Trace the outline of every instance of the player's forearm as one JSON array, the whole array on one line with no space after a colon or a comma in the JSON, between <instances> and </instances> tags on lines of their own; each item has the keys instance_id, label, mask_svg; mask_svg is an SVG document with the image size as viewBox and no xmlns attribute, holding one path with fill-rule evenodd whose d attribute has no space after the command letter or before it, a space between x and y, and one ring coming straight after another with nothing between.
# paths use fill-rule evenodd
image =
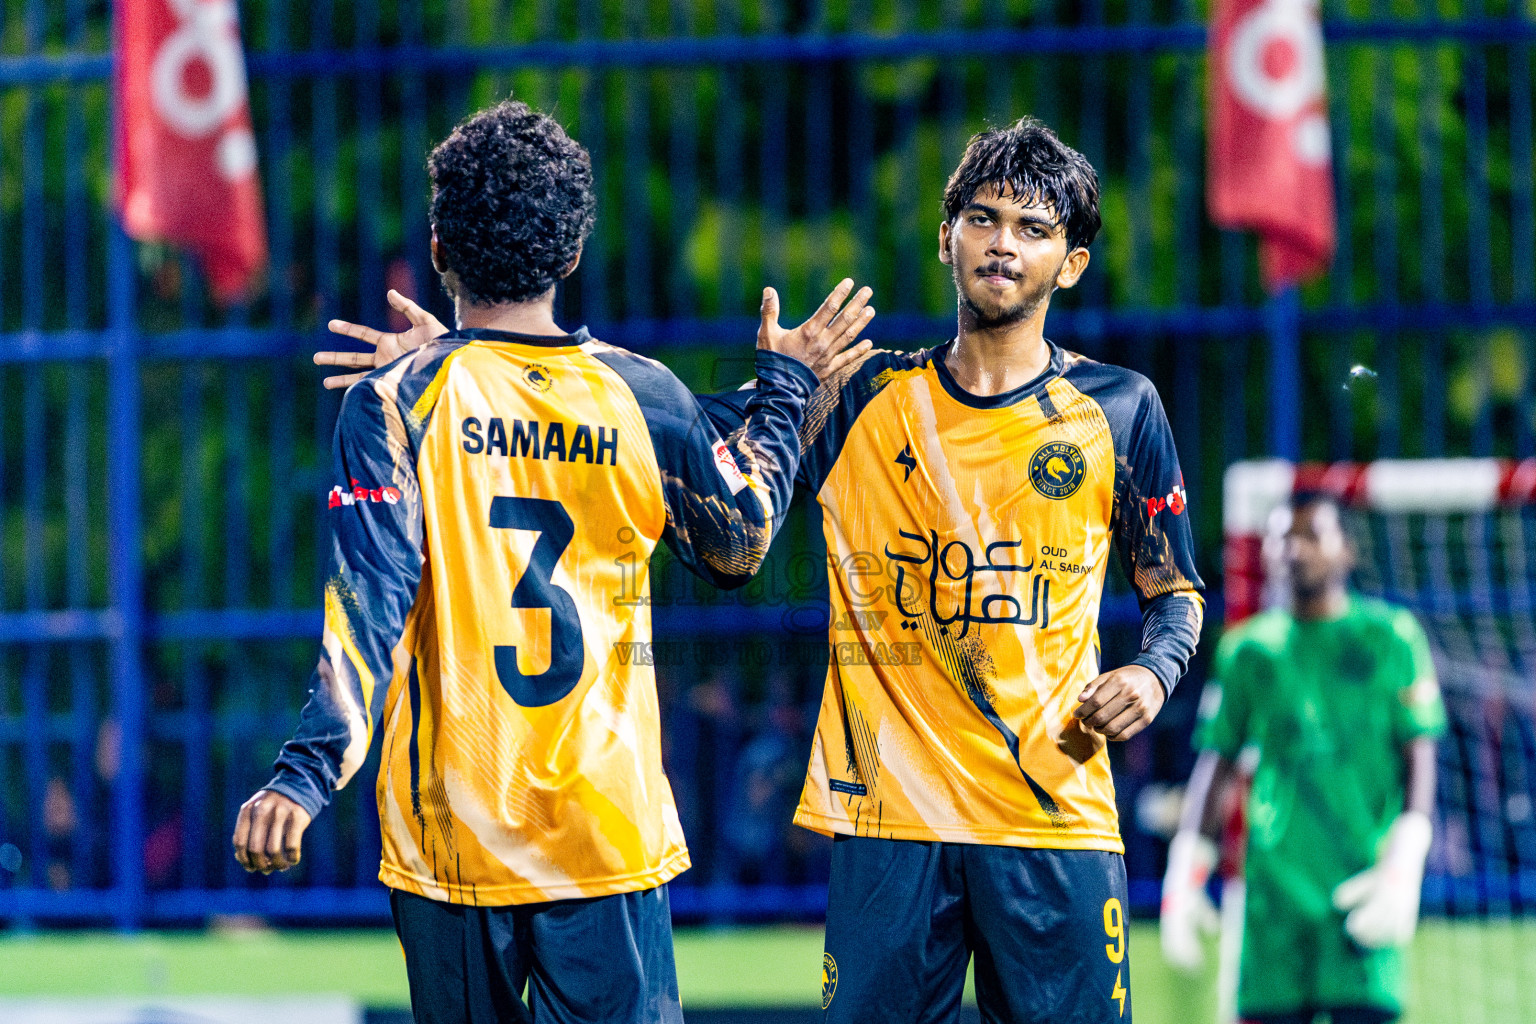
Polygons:
<instances>
[{"instance_id":1,"label":"player's forearm","mask_svg":"<svg viewBox=\"0 0 1536 1024\"><path fill-rule=\"evenodd\" d=\"M333 477L346 483L333 487L326 512L330 541L324 600L324 627L321 650L297 730L278 756L269 788L294 800L313 817L329 801L332 792L345 786L364 761L393 671L393 650L399 642L422 576L424 527L420 490L414 475L398 473L387 429L386 398L366 383L347 393L336 430Z\"/></svg>"},{"instance_id":2,"label":"player's forearm","mask_svg":"<svg viewBox=\"0 0 1536 1024\"><path fill-rule=\"evenodd\" d=\"M331 583L327 588L322 649L298 727L274 763L275 776L266 787L291 798L313 817L329 802L332 791L343 788L361 766L378 723L393 670L393 652L403 633L422 567L419 552L404 557L398 565L378 551L379 565L350 570L348 566L359 564L360 553L353 545L357 532L345 523L335 526L336 552L331 565Z\"/></svg>"},{"instance_id":3,"label":"player's forearm","mask_svg":"<svg viewBox=\"0 0 1536 1024\"><path fill-rule=\"evenodd\" d=\"M758 571L771 543L773 528L790 504L800 457L798 434L805 404L816 387L810 371L792 358L760 350L757 358L758 386L751 390L743 410L743 421L728 451L741 473L735 485L720 491L718 478L710 481L710 489L698 492L676 477L668 483L676 533L672 545L687 565L714 585L726 589L742 586Z\"/></svg>"},{"instance_id":4,"label":"player's forearm","mask_svg":"<svg viewBox=\"0 0 1536 1024\"><path fill-rule=\"evenodd\" d=\"M1143 610L1142 652L1132 661L1151 670L1163 685L1166 694L1170 694L1185 671L1198 643L1203 619L1203 602L1197 592L1190 590L1163 594L1147 602Z\"/></svg>"},{"instance_id":5,"label":"player's forearm","mask_svg":"<svg viewBox=\"0 0 1536 1024\"><path fill-rule=\"evenodd\" d=\"M1404 811L1421 813L1427 816L1433 812L1436 791L1437 751L1435 741L1427 737L1411 741L1404 749L1405 763L1405 802Z\"/></svg>"},{"instance_id":6,"label":"player's forearm","mask_svg":"<svg viewBox=\"0 0 1536 1024\"><path fill-rule=\"evenodd\" d=\"M274 766L276 774L262 789L279 793L294 801L313 818L328 804L335 786L337 761L321 748L314 747L297 738L286 743Z\"/></svg>"},{"instance_id":7,"label":"player's forearm","mask_svg":"<svg viewBox=\"0 0 1536 1024\"><path fill-rule=\"evenodd\" d=\"M1206 750L1200 754L1186 788L1179 830L1200 833L1214 840L1220 836L1225 810L1236 776L1236 765L1214 751Z\"/></svg>"},{"instance_id":8,"label":"player's forearm","mask_svg":"<svg viewBox=\"0 0 1536 1024\"><path fill-rule=\"evenodd\" d=\"M340 679L327 651L323 651L320 662L311 679L309 698L301 712L300 723L292 738L284 744L274 764L274 776L263 788L280 793L296 802L313 818L330 802L332 792L344 786L349 747L356 747L361 739L366 753L367 724L359 720L362 695L343 668ZM350 760L359 760L355 752Z\"/></svg>"},{"instance_id":9,"label":"player's forearm","mask_svg":"<svg viewBox=\"0 0 1536 1024\"><path fill-rule=\"evenodd\" d=\"M754 488L769 504L769 520L782 515L791 501L800 458L799 434L806 404L820 385L809 367L794 358L760 349L756 358L757 386L750 390L744 413L744 428L740 436L735 438L734 453L742 469L759 487Z\"/></svg>"}]
</instances>

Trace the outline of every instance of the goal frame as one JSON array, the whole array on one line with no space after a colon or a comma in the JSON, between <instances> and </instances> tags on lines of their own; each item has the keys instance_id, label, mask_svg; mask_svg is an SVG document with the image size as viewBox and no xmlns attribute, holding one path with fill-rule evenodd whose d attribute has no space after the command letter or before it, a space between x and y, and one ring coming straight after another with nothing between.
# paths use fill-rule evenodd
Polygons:
<instances>
[{"instance_id":1,"label":"goal frame","mask_svg":"<svg viewBox=\"0 0 1536 1024\"><path fill-rule=\"evenodd\" d=\"M1444 458L1440 459L1388 459L1365 462L1314 462L1297 464L1277 459L1239 461L1228 465L1223 481L1223 582L1224 622L1231 625L1262 609L1264 594L1263 538L1270 513L1299 492L1325 492L1349 507L1387 513L1457 514L1536 504L1536 458L1521 460L1490 458Z\"/></svg>"}]
</instances>

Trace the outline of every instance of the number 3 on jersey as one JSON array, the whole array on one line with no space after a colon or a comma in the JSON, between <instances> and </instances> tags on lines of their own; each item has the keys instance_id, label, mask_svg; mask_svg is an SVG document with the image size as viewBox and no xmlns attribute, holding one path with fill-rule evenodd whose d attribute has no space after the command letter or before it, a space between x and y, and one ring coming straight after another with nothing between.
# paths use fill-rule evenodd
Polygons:
<instances>
[{"instance_id":1,"label":"number 3 on jersey","mask_svg":"<svg viewBox=\"0 0 1536 1024\"><path fill-rule=\"evenodd\" d=\"M516 645L496 645L493 657L500 682L513 701L522 707L540 707L555 703L569 694L580 680L584 665L584 643L578 609L569 592L552 582L553 570L575 534L572 520L560 502L554 500L498 496L492 500L489 525L493 528L535 531L539 534L525 571L512 590L511 607L525 609L550 609L550 664L544 672L528 676L519 669Z\"/></svg>"}]
</instances>

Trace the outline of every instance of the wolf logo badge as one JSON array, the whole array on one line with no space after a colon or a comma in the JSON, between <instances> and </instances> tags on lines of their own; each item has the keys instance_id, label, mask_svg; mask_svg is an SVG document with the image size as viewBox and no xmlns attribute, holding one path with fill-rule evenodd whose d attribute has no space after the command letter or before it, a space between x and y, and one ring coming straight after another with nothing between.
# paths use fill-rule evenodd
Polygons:
<instances>
[{"instance_id":1,"label":"wolf logo badge","mask_svg":"<svg viewBox=\"0 0 1536 1024\"><path fill-rule=\"evenodd\" d=\"M824 953L822 968L822 1007L824 1011L830 1006L836 991L838 976L836 961L830 953Z\"/></svg>"},{"instance_id":2,"label":"wolf logo badge","mask_svg":"<svg viewBox=\"0 0 1536 1024\"><path fill-rule=\"evenodd\" d=\"M1055 500L1065 499L1073 494L1080 488L1086 473L1085 461L1080 449L1070 442L1054 441L1044 445L1035 452L1030 461L1030 479L1036 491L1043 496Z\"/></svg>"},{"instance_id":3,"label":"wolf logo badge","mask_svg":"<svg viewBox=\"0 0 1536 1024\"><path fill-rule=\"evenodd\" d=\"M523 379L530 387L539 392L547 392L553 384L553 379L550 370L541 364L530 364L523 373Z\"/></svg>"}]
</instances>

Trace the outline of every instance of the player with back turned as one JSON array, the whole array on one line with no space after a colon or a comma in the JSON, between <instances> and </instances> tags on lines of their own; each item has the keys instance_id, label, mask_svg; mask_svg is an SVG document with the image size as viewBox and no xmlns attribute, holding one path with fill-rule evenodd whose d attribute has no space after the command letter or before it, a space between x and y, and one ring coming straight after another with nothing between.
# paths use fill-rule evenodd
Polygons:
<instances>
[{"instance_id":1,"label":"player with back turned","mask_svg":"<svg viewBox=\"0 0 1536 1024\"><path fill-rule=\"evenodd\" d=\"M727 446L680 382L661 365L554 324L554 286L576 266L595 211L589 156L553 120L510 100L465 120L430 156L432 258L455 305L458 328L364 376L345 396L336 431L323 649L298 730L279 755L275 777L241 808L233 844L247 870L284 870L300 860L303 829L363 763L376 725L385 722L378 795L383 845L380 879L388 886L418 1022L681 1021L665 884L690 863L662 761L654 670L618 653L651 640L646 556L662 540L689 569L720 586L742 585L759 567L790 496L800 454L795 436L817 379L805 362L846 345L869 318L832 306L792 332L765 321L755 364L762 386L747 409L747 427ZM639 583L642 601L615 603L612 596Z\"/></svg>"},{"instance_id":2,"label":"player with back turned","mask_svg":"<svg viewBox=\"0 0 1536 1024\"><path fill-rule=\"evenodd\" d=\"M1310 1024L1322 1013L1334 1024L1383 1024L1401 1013L1405 967L1401 948L1415 931L1435 787L1435 738L1445 729L1445 714L1426 637L1409 610L1352 594L1346 585L1354 558L1335 499L1325 494L1303 494L1272 516L1265 542L1267 561L1288 590L1289 606L1262 613L1231 628L1223 638L1195 739L1202 752L1189 783L1181 829L1173 841L1164 886L1161 935L1165 956L1178 966L1194 970L1203 960L1198 931L1215 918L1203 888L1216 858L1215 840L1242 761L1250 761L1241 960L1238 975L1237 1011L1248 1024Z\"/></svg>"},{"instance_id":3,"label":"player with back turned","mask_svg":"<svg viewBox=\"0 0 1536 1024\"><path fill-rule=\"evenodd\" d=\"M976 996L985 1019L1063 1024L1130 1020L1126 877L1106 741L1132 738L1155 718L1195 649L1203 616L1184 489L1169 426L1157 393L1142 376L1065 351L1043 336L1050 296L1081 278L1100 222L1098 178L1087 160L1029 119L975 136L946 188L937 257L952 268L959 306L956 338L916 353L876 351L827 376L806 410L798 480L821 504L828 551L832 660L796 823L834 836L822 998L828 1022L958 1021L968 962L975 955ZM1143 609L1143 649L1131 664L1100 674L1097 622L1111 552L1116 553ZM705 411L729 437L742 431L754 387L704 399Z\"/></svg>"}]
</instances>

